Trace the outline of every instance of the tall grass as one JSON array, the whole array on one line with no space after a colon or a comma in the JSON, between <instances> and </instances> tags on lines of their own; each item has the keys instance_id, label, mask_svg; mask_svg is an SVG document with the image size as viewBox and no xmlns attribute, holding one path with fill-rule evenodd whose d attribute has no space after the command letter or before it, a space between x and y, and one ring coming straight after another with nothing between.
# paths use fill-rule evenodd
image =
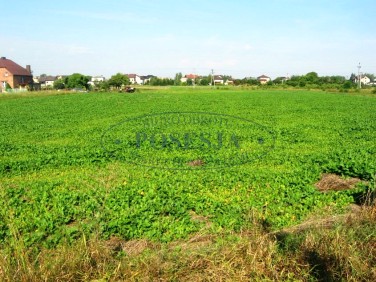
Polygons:
<instances>
[{"instance_id":1,"label":"tall grass","mask_svg":"<svg viewBox=\"0 0 376 282\"><path fill-rule=\"evenodd\" d=\"M64 243L52 250L43 248L37 251L25 248L15 233L12 247L0 250L0 275L2 281L230 281L287 281L376 281L376 205L362 207L356 215L350 214L327 229L318 228L298 229L271 234L267 232L253 219L248 229L237 233L227 232L212 234L206 230L193 235L188 240L160 243L143 240L125 241L115 237L105 241L96 237L88 238L83 236L72 244Z\"/></svg>"}]
</instances>

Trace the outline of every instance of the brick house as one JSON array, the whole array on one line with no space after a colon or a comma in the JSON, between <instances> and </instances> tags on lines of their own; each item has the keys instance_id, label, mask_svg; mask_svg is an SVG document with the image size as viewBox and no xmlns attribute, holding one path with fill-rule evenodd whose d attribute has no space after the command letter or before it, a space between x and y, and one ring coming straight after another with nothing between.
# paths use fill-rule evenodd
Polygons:
<instances>
[{"instance_id":1,"label":"brick house","mask_svg":"<svg viewBox=\"0 0 376 282\"><path fill-rule=\"evenodd\" d=\"M4 58L6 57L0 57L0 92L6 91L7 83L14 90L18 89L21 90L27 90L27 86L33 84L33 77L31 71L30 65L27 65L25 69L11 60Z\"/></svg>"}]
</instances>

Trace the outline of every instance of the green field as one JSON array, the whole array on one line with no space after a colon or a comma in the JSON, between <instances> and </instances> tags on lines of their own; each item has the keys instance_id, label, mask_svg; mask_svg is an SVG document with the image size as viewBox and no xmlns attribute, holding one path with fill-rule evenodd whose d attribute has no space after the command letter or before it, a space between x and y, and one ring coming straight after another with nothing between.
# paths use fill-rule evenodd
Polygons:
<instances>
[{"instance_id":1,"label":"green field","mask_svg":"<svg viewBox=\"0 0 376 282\"><path fill-rule=\"evenodd\" d=\"M163 88L159 89L142 89L134 94L108 93L5 95L0 96L1 133L0 140L0 244L6 245L17 236L28 246L42 246L53 247L60 243L95 234L104 239L116 236L125 239L144 238L160 241L170 241L189 236L210 222L210 232L239 231L250 227L250 217L255 217L270 231L299 223L312 214L341 212L348 204L359 201L359 196L365 193L376 172L376 97L371 95L357 95L326 93L319 91L263 91L227 89ZM101 144L102 135L110 126L129 118L172 111L208 112L235 116L251 120L271 129L275 135L275 146L268 154L250 162L224 168L180 170L153 168L127 163L108 154ZM350 191L320 193L314 185L323 173L333 173L347 177L357 177L366 181ZM206 220L195 220L199 215Z\"/></svg>"},{"instance_id":2,"label":"green field","mask_svg":"<svg viewBox=\"0 0 376 282\"><path fill-rule=\"evenodd\" d=\"M321 91L244 89L238 88L141 88L135 93L37 93L0 95L1 134L0 140L0 276L6 281L81 281L158 280L165 281L274 280L321 281L325 279L373 280L375 276L375 205L364 206L364 211L354 217L337 217L347 212L350 204L370 203L375 186L376 164L376 96L368 93L330 93ZM324 174L339 175L345 180L352 177L361 180L351 189L321 193L315 185ZM313 219L339 223L328 229L303 229ZM166 123L166 116L176 120L177 113L191 123ZM250 158L236 160L237 153L248 151ZM228 118L232 123L223 127L222 121ZM195 122L200 119L204 120L203 127ZM152 138L155 127L160 134ZM199 161L191 166L189 160ZM341 225L340 218L348 218Z\"/></svg>"}]
</instances>

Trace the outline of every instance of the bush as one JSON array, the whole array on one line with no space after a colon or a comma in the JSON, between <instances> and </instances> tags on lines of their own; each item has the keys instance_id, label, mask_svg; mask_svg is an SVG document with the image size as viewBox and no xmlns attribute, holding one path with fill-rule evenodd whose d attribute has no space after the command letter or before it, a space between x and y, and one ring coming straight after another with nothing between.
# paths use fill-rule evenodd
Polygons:
<instances>
[{"instance_id":1,"label":"bush","mask_svg":"<svg viewBox=\"0 0 376 282\"><path fill-rule=\"evenodd\" d=\"M350 81L346 81L343 85L343 89L347 89L347 90L353 87L353 83Z\"/></svg>"}]
</instances>

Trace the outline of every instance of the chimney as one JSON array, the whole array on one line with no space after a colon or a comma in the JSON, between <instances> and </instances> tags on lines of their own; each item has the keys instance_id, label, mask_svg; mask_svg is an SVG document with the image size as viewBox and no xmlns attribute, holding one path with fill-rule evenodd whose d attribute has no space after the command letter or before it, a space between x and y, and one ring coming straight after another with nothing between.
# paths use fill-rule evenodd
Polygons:
<instances>
[{"instance_id":1,"label":"chimney","mask_svg":"<svg viewBox=\"0 0 376 282\"><path fill-rule=\"evenodd\" d=\"M1 59L5 60L7 58L5 57L1 57Z\"/></svg>"},{"instance_id":2,"label":"chimney","mask_svg":"<svg viewBox=\"0 0 376 282\"><path fill-rule=\"evenodd\" d=\"M30 65L26 65L26 69L31 75L31 66Z\"/></svg>"}]
</instances>

